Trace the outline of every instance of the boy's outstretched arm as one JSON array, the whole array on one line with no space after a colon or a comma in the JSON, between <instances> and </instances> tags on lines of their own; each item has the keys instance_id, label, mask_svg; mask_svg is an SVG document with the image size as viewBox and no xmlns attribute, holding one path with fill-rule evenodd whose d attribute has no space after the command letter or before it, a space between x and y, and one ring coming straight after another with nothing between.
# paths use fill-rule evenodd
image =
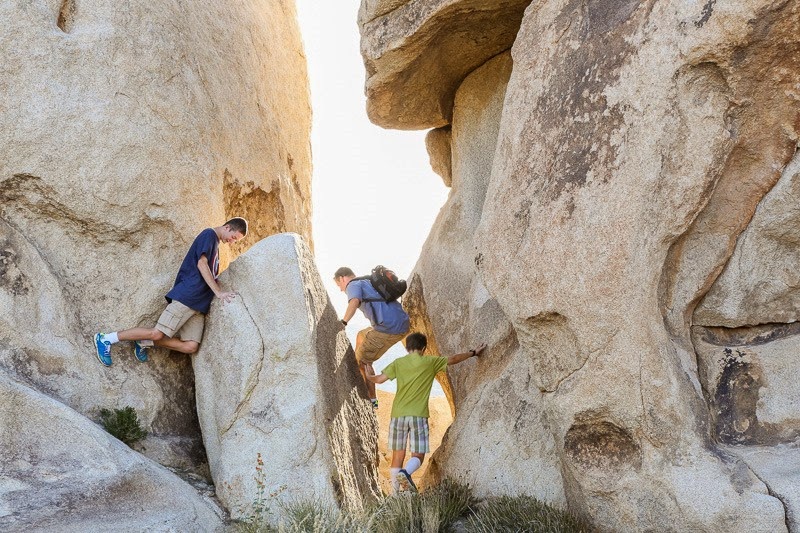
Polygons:
<instances>
[{"instance_id":1,"label":"boy's outstretched arm","mask_svg":"<svg viewBox=\"0 0 800 533\"><path fill-rule=\"evenodd\" d=\"M386 375L382 373L377 375L375 375L372 369L371 365L364 365L365 373L367 379L377 384L383 383L389 379Z\"/></svg>"},{"instance_id":2,"label":"boy's outstretched arm","mask_svg":"<svg viewBox=\"0 0 800 533\"><path fill-rule=\"evenodd\" d=\"M343 323L349 322L354 315L356 311L359 307L361 302L358 298L353 298L348 301L348 306L344 314L342 319Z\"/></svg>"},{"instance_id":3,"label":"boy's outstretched arm","mask_svg":"<svg viewBox=\"0 0 800 533\"><path fill-rule=\"evenodd\" d=\"M479 356L483 353L486 348L486 343L483 343L477 348L464 353L455 354L447 357L448 365L452 365L457 364L468 359L473 356Z\"/></svg>"}]
</instances>

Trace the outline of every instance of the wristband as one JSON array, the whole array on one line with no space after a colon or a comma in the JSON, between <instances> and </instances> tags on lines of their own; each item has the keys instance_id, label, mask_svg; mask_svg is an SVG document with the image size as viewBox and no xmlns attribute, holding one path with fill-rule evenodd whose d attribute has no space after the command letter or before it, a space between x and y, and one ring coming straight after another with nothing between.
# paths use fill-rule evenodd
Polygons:
<instances>
[{"instance_id":1,"label":"wristband","mask_svg":"<svg viewBox=\"0 0 800 533\"><path fill-rule=\"evenodd\" d=\"M346 326L349 323L345 320L344 319L340 320L341 323Z\"/></svg>"},{"instance_id":2,"label":"wristband","mask_svg":"<svg viewBox=\"0 0 800 533\"><path fill-rule=\"evenodd\" d=\"M473 349L474 350L470 350L471 356L473 357L477 355L475 350Z\"/></svg>"}]
</instances>

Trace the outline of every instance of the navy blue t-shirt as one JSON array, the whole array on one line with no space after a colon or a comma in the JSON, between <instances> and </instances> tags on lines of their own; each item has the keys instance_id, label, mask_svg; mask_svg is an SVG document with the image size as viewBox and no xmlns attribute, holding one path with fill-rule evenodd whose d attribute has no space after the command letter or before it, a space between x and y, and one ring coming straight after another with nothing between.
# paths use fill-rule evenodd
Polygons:
<instances>
[{"instance_id":1,"label":"navy blue t-shirt","mask_svg":"<svg viewBox=\"0 0 800 533\"><path fill-rule=\"evenodd\" d=\"M197 266L201 256L205 256L214 279L218 279L219 263L218 248L219 240L214 230L209 228L202 231L195 239L185 257L178 272L173 288L167 293L166 298L168 302L176 300L194 310L204 314L208 313L214 293L203 278Z\"/></svg>"},{"instance_id":2,"label":"navy blue t-shirt","mask_svg":"<svg viewBox=\"0 0 800 533\"><path fill-rule=\"evenodd\" d=\"M364 299L381 299L380 295L374 288L369 280L352 280L346 287L345 291L348 297L348 301L357 297L361 302L359 308L369 320L373 328L380 332L390 334L403 334L409 330L409 316L403 309L400 303L396 301L390 302L381 301L365 302Z\"/></svg>"}]
</instances>

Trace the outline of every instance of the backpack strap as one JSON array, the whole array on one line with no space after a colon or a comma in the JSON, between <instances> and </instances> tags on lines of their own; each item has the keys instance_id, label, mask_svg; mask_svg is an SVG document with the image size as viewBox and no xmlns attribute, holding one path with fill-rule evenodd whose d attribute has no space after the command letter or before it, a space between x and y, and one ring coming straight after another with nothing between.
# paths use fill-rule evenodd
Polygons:
<instances>
[{"instance_id":1,"label":"backpack strap","mask_svg":"<svg viewBox=\"0 0 800 533\"><path fill-rule=\"evenodd\" d=\"M360 299L362 303L381 302L387 302L387 300L380 298L363 298L365 299ZM372 286L371 281L371 276L359 276L361 277L356 277L351 280L348 283L355 281L359 281L363 280L370 281L370 286Z\"/></svg>"}]
</instances>

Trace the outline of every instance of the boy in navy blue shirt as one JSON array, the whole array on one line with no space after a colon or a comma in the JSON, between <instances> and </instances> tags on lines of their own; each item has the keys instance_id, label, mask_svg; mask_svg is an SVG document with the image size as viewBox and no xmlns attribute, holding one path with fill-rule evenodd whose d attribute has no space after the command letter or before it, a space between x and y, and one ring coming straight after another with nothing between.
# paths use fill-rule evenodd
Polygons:
<instances>
[{"instance_id":1,"label":"boy in navy blue shirt","mask_svg":"<svg viewBox=\"0 0 800 533\"><path fill-rule=\"evenodd\" d=\"M355 353L358 365L367 387L370 399L374 408L378 407L375 385L365 377L370 374L375 374L372 364L387 352L389 348L404 338L409 329L409 317L398 301L385 302L369 280L357 279L353 271L348 267L341 267L334 273L334 280L337 285L348 296L348 307L341 322L346 326L354 315L357 309L361 310L370 322L371 326L357 333Z\"/></svg>"},{"instance_id":2,"label":"boy in navy blue shirt","mask_svg":"<svg viewBox=\"0 0 800 533\"><path fill-rule=\"evenodd\" d=\"M168 303L154 328L134 328L108 334L99 333L94 336L96 354L101 363L107 366L112 364L110 353L112 345L120 341L134 341L134 354L140 362L147 361L146 347L155 345L188 354L196 353L202 338L205 317L215 296L227 303L235 298L235 293L223 291L216 281L219 273L218 245L220 241L230 245L247 235L247 220L237 217L218 227L205 229L194 240L182 263L173 286L165 297ZM180 331L180 339L174 336Z\"/></svg>"}]
</instances>

